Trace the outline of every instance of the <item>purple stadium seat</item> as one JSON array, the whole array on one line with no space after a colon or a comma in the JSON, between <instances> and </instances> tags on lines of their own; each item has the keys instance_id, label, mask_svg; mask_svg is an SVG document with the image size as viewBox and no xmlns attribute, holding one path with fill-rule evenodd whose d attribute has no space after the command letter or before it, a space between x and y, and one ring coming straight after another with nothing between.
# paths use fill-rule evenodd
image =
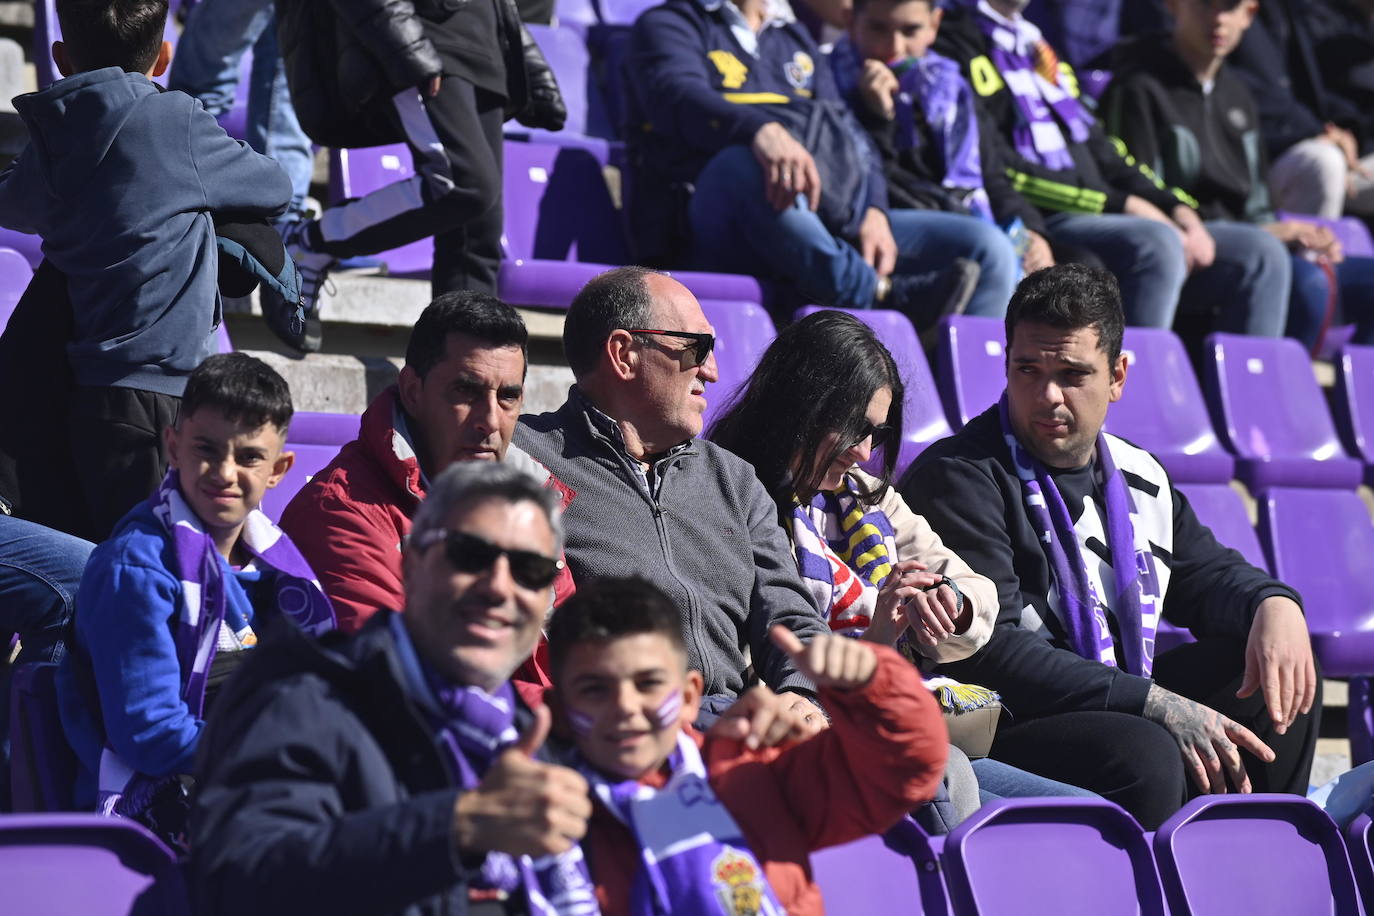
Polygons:
<instances>
[{"instance_id":1,"label":"purple stadium seat","mask_svg":"<svg viewBox=\"0 0 1374 916\"><path fill-rule=\"evenodd\" d=\"M51 54L51 47L54 41L61 40L61 31L55 8L55 0L36 0L34 7L35 23L32 50L38 88L43 89L61 77ZM163 38L175 46L179 34L175 22L175 15L179 5L178 0L169 0L169 9ZM165 87L167 78L165 73L153 81Z\"/></svg>"},{"instance_id":2,"label":"purple stadium seat","mask_svg":"<svg viewBox=\"0 0 1374 916\"><path fill-rule=\"evenodd\" d=\"M650 8L658 5L660 0L596 0L600 22L609 25L632 25L641 13Z\"/></svg>"},{"instance_id":3,"label":"purple stadium seat","mask_svg":"<svg viewBox=\"0 0 1374 916\"><path fill-rule=\"evenodd\" d=\"M1235 470L1235 459L1224 450L1214 431L1201 391L1181 341L1171 330L1127 327L1122 347L1128 358L1128 370L1122 398L1107 410L1106 430L1129 439L1157 456L1175 482L1224 482L1230 480Z\"/></svg>"},{"instance_id":4,"label":"purple stadium seat","mask_svg":"<svg viewBox=\"0 0 1374 916\"><path fill-rule=\"evenodd\" d=\"M567 118L563 129L558 131L534 130L524 128L516 122L507 122L506 129L507 135L524 134L530 139L557 145L585 146L604 162L610 160L608 138L613 136L607 119L606 108L596 81L591 78L591 59L582 34L573 29L531 24L528 28L554 73L567 109Z\"/></svg>"},{"instance_id":5,"label":"purple stadium seat","mask_svg":"<svg viewBox=\"0 0 1374 916\"><path fill-rule=\"evenodd\" d=\"M1329 219L1313 215L1278 211L1275 216L1280 220L1294 220L1324 226L1330 230L1340 243L1345 254L1350 256L1367 257L1374 257L1374 240L1367 226L1357 217L1343 217L1336 219Z\"/></svg>"},{"instance_id":6,"label":"purple stadium seat","mask_svg":"<svg viewBox=\"0 0 1374 916\"><path fill-rule=\"evenodd\" d=\"M1271 562L1272 574L1301 593L1313 649L1327 677L1351 677L1348 726L1352 757L1357 764L1374 758L1374 712L1369 701L1370 675L1374 675L1374 580L1368 574L1369 559L1374 556L1374 526L1359 494L1350 491L1272 487L1259 500L1259 535Z\"/></svg>"},{"instance_id":7,"label":"purple stadium seat","mask_svg":"<svg viewBox=\"0 0 1374 916\"><path fill-rule=\"evenodd\" d=\"M0 247L11 249L16 251L24 257L31 269L36 269L44 257L41 248L42 240L39 236L7 229L0 227Z\"/></svg>"},{"instance_id":8,"label":"purple stadium seat","mask_svg":"<svg viewBox=\"0 0 1374 916\"><path fill-rule=\"evenodd\" d=\"M906 390L903 414L903 436L895 471L899 477L922 451L934 442L951 435L951 429L943 411L933 377L914 328L904 315L895 310L843 310L867 324L890 352L896 362ZM795 320L822 309L815 306L807 306L796 311ZM877 457L869 460L870 469L879 466Z\"/></svg>"},{"instance_id":9,"label":"purple stadium seat","mask_svg":"<svg viewBox=\"0 0 1374 916\"><path fill-rule=\"evenodd\" d=\"M334 203L361 197L382 187L412 176L414 172L410 151L403 143L362 149L332 149L330 153L330 194ZM382 253L377 256L387 263L389 274L399 276L430 276L433 260L433 241L430 236Z\"/></svg>"},{"instance_id":10,"label":"purple stadium seat","mask_svg":"<svg viewBox=\"0 0 1374 916\"><path fill-rule=\"evenodd\" d=\"M1238 476L1255 493L1272 486L1356 488L1364 472L1360 462L1345 455L1303 346L1291 338L1273 339L1217 333L1206 341L1210 358L1204 361L1204 386L1216 429L1237 459Z\"/></svg>"},{"instance_id":11,"label":"purple stadium seat","mask_svg":"<svg viewBox=\"0 0 1374 916\"><path fill-rule=\"evenodd\" d=\"M28 916L179 916L190 912L186 889L173 854L147 830L131 820L87 814L0 815L0 883L6 912Z\"/></svg>"},{"instance_id":12,"label":"purple stadium seat","mask_svg":"<svg viewBox=\"0 0 1374 916\"><path fill-rule=\"evenodd\" d=\"M18 252L8 248L0 247L0 333L2 333L14 309L27 287L33 272L27 260Z\"/></svg>"},{"instance_id":13,"label":"purple stadium seat","mask_svg":"<svg viewBox=\"0 0 1374 916\"><path fill-rule=\"evenodd\" d=\"M1005 387L1005 332L1001 319L960 315L946 318L937 337L936 362L940 392L950 424L955 429L961 428L971 419L998 401Z\"/></svg>"},{"instance_id":14,"label":"purple stadium seat","mask_svg":"<svg viewBox=\"0 0 1374 916\"><path fill-rule=\"evenodd\" d=\"M505 148L504 189L505 220L504 255L498 282L498 295L512 304L564 308L588 280L614 265L627 263L629 255L619 214L603 178L600 162L586 150L538 143L507 143ZM671 274L701 299L762 302L761 289L757 280L748 276L672 270Z\"/></svg>"},{"instance_id":15,"label":"purple stadium seat","mask_svg":"<svg viewBox=\"0 0 1374 916\"><path fill-rule=\"evenodd\" d=\"M813 854L811 858L814 879L819 887L828 912L838 914L902 913L906 916L934 916L948 913L948 905L940 878L938 860L927 836L916 823L908 818L900 822L883 836L869 836L839 847L832 847Z\"/></svg>"},{"instance_id":16,"label":"purple stadium seat","mask_svg":"<svg viewBox=\"0 0 1374 916\"><path fill-rule=\"evenodd\" d=\"M217 353L224 353L233 352L234 347L227 330L227 324L222 320L216 329L216 335Z\"/></svg>"},{"instance_id":17,"label":"purple stadium seat","mask_svg":"<svg viewBox=\"0 0 1374 916\"><path fill-rule=\"evenodd\" d=\"M1171 912L1199 916L1248 913L1317 913L1354 916L1360 912L1354 880L1339 829L1318 806L1301 797L1275 794L1239 795L1206 795L1188 803L1155 832L1153 847Z\"/></svg>"},{"instance_id":18,"label":"purple stadium seat","mask_svg":"<svg viewBox=\"0 0 1374 916\"><path fill-rule=\"evenodd\" d=\"M1367 913L1374 907L1374 849L1371 849L1371 841L1374 837L1374 823L1368 814L1361 814L1348 825L1344 833L1347 850L1360 895Z\"/></svg>"},{"instance_id":19,"label":"purple stadium seat","mask_svg":"<svg viewBox=\"0 0 1374 916\"><path fill-rule=\"evenodd\" d=\"M946 836L941 855L947 888L954 912L974 916L1104 916L1108 914L1164 915L1165 911L1162 891L1146 837L1137 822L1120 807L1101 799L1061 798L1057 799L1001 799L984 805Z\"/></svg>"},{"instance_id":20,"label":"purple stadium seat","mask_svg":"<svg viewBox=\"0 0 1374 916\"><path fill-rule=\"evenodd\" d=\"M1374 486L1374 347L1347 344L1341 351L1338 364L1339 370L1333 390L1333 412L1338 431L1346 448L1365 464L1364 481Z\"/></svg>"},{"instance_id":21,"label":"purple stadium seat","mask_svg":"<svg viewBox=\"0 0 1374 916\"><path fill-rule=\"evenodd\" d=\"M585 38L589 29L598 22L598 18L593 0L556 0L554 20L558 27L571 29Z\"/></svg>"},{"instance_id":22,"label":"purple stadium seat","mask_svg":"<svg viewBox=\"0 0 1374 916\"><path fill-rule=\"evenodd\" d=\"M715 331L717 343L714 352L719 370L719 381L707 389L706 396L708 405L704 415L704 430L709 430L710 425L732 398L739 386L748 380L763 353L775 337L775 328L766 311L756 303L702 299L701 304L703 312Z\"/></svg>"},{"instance_id":23,"label":"purple stadium seat","mask_svg":"<svg viewBox=\"0 0 1374 916\"><path fill-rule=\"evenodd\" d=\"M261 508L274 522L279 521L282 512L295 494L317 473L336 457L342 447L359 435L360 419L359 415L313 412L298 412L293 416L287 435L286 450L294 452L295 460L293 466L276 487L266 492Z\"/></svg>"},{"instance_id":24,"label":"purple stadium seat","mask_svg":"<svg viewBox=\"0 0 1374 916\"><path fill-rule=\"evenodd\" d=\"M20 812L64 811L71 810L77 767L76 757L66 740L59 717L55 678L57 665L53 663L28 663L13 670L10 695L11 795L13 810Z\"/></svg>"}]
</instances>

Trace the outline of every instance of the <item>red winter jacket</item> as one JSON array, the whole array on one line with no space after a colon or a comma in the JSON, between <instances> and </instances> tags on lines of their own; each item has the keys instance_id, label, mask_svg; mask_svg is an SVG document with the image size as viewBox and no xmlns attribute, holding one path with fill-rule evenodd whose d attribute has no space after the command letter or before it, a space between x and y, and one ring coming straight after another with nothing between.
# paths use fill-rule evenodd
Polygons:
<instances>
[{"instance_id":1,"label":"red winter jacket","mask_svg":"<svg viewBox=\"0 0 1374 916\"><path fill-rule=\"evenodd\" d=\"M932 692L924 686L916 669L891 648L875 646L880 663L869 685L857 691L820 690L820 699L832 718L830 728L808 740L791 746L748 751L740 741L704 739L695 732L713 790L741 829L776 896L789 916L820 916L825 912L820 891L812 879L809 853L887 830L907 813L930 799L943 775L948 748L948 732ZM584 843L603 916L627 916L641 854L629 830L597 802Z\"/></svg>"},{"instance_id":2,"label":"red winter jacket","mask_svg":"<svg viewBox=\"0 0 1374 916\"><path fill-rule=\"evenodd\" d=\"M308 561L334 605L340 630L354 633L377 609L403 609L402 546L424 493L418 459L409 442L395 427L400 406L395 385L378 395L362 416L359 438L345 445L336 457L294 496L282 515L281 525ZM516 464L560 493L565 507L574 494L545 468L513 445L508 450L504 461ZM555 605L573 592L572 576L565 567L555 585Z\"/></svg>"}]
</instances>

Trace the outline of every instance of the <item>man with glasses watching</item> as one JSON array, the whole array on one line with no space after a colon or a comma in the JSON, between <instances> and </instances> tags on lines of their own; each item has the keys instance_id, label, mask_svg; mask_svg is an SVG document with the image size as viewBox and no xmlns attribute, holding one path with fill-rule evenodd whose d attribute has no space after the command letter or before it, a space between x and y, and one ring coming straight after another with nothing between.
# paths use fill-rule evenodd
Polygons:
<instances>
[{"instance_id":1,"label":"man with glasses watching","mask_svg":"<svg viewBox=\"0 0 1374 916\"><path fill-rule=\"evenodd\" d=\"M418 512L404 552L405 612L378 611L354 637L317 642L296 634L257 652L225 689L222 711L202 734L192 870L197 913L525 913L528 858L566 852L582 837L591 808L586 781L577 772L534 759L551 723L547 708L528 709L513 692L509 677L536 645L558 571L562 533L558 495L514 468L497 463L464 462L438 475Z\"/></svg>"},{"instance_id":2,"label":"man with glasses watching","mask_svg":"<svg viewBox=\"0 0 1374 916\"><path fill-rule=\"evenodd\" d=\"M773 502L748 465L722 448L701 439L706 385L718 380L712 329L693 294L672 278L637 266L605 272L587 284L570 305L564 327L564 351L576 381L565 404L552 413L522 417L513 440L577 494L567 508L567 559L575 581L603 575L640 575L654 582L682 609L689 661L706 678L702 722L709 721L756 677L775 691L801 694L788 706L820 725L821 716L809 703L810 685L767 637L770 626L781 623L805 641L829 629L800 580Z\"/></svg>"}]
</instances>

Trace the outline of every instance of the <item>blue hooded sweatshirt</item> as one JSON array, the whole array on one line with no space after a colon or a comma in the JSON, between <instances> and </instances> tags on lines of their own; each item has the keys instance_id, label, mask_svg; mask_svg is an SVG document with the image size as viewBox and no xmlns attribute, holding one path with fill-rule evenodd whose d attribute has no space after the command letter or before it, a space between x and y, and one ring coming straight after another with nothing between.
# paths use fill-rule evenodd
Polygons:
<instances>
[{"instance_id":1,"label":"blue hooded sweatshirt","mask_svg":"<svg viewBox=\"0 0 1374 916\"><path fill-rule=\"evenodd\" d=\"M0 177L0 225L42 236L44 256L68 277L75 330L67 351L78 385L127 387L180 396L188 373L213 351L213 332L221 317L213 213L269 218L284 211L291 197L290 181L277 163L229 137L198 101L181 92L161 90L144 76L112 67L76 74L35 93L20 95L13 103L29 129L31 143Z\"/></svg>"}]
</instances>

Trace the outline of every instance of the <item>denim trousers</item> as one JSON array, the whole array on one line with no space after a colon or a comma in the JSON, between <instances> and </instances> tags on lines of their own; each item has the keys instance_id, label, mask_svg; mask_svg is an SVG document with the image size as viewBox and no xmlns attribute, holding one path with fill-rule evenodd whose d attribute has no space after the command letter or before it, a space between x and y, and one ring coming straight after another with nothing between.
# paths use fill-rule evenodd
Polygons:
<instances>
[{"instance_id":1,"label":"denim trousers","mask_svg":"<svg viewBox=\"0 0 1374 916\"><path fill-rule=\"evenodd\" d=\"M1356 329L1351 342L1363 345L1374 345L1374 257L1348 257L1335 267L1340 306L1332 324L1355 323ZM1292 293L1287 331L1288 335L1297 338L1309 349L1315 345L1325 316L1330 284L1325 271L1301 255L1293 254L1292 259Z\"/></svg>"},{"instance_id":2,"label":"denim trousers","mask_svg":"<svg viewBox=\"0 0 1374 916\"><path fill-rule=\"evenodd\" d=\"M232 109L244 53L252 48L252 59L248 82L246 140L255 151L276 159L291 180L293 192L288 218L299 215L309 190L313 169L312 143L298 124L278 48L273 0L201 0L189 12L184 31L176 47L168 87L196 96L217 119Z\"/></svg>"},{"instance_id":3,"label":"denim trousers","mask_svg":"<svg viewBox=\"0 0 1374 916\"><path fill-rule=\"evenodd\" d=\"M758 274L789 282L806 298L820 305L853 308L872 308L878 277L854 245L830 232L800 194L793 205L779 212L766 199L763 171L749 147L737 144L718 152L698 175L688 212L693 238L692 266L696 269ZM934 273L960 256L980 264L980 279L966 313L1002 317L1018 277L1020 263L1007 236L997 227L975 217L934 211L890 210L887 215L898 250L897 274Z\"/></svg>"},{"instance_id":4,"label":"denim trousers","mask_svg":"<svg viewBox=\"0 0 1374 916\"><path fill-rule=\"evenodd\" d=\"M0 639L4 639L2 651L9 652L8 634L20 635L22 649L14 664L60 661L65 649L64 639L73 614L76 593L93 544L33 523L6 515L0 515ZM9 727L11 666L0 663L0 810L9 810Z\"/></svg>"},{"instance_id":5,"label":"denim trousers","mask_svg":"<svg viewBox=\"0 0 1374 916\"><path fill-rule=\"evenodd\" d=\"M1179 233L1171 226L1145 218L1116 214L1081 214L1059 213L1047 217L1047 229L1055 239L1092 250L1119 279L1127 325L1164 328L1171 327L1178 309L1216 311L1215 328L1227 332L1281 337L1286 321L1291 270L1287 253L1275 238L1254 225L1222 221L1205 223L1217 246L1214 264L1189 276Z\"/></svg>"}]
</instances>

